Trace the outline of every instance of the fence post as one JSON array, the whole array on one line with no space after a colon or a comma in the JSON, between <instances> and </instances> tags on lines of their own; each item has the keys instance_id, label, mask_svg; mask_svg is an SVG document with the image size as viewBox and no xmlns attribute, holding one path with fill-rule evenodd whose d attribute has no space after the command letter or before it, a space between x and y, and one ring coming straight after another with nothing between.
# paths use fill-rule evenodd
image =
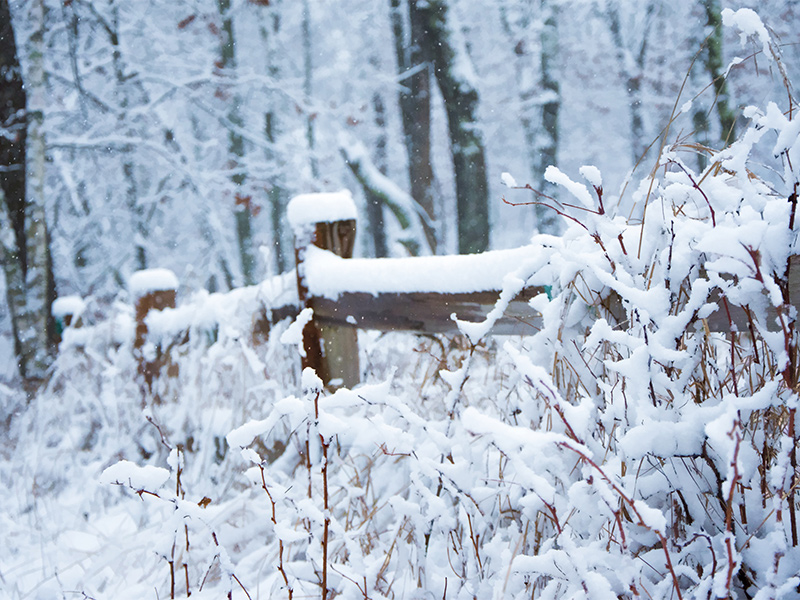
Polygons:
<instances>
[{"instance_id":1,"label":"fence post","mask_svg":"<svg viewBox=\"0 0 800 600\"><path fill-rule=\"evenodd\" d=\"M152 311L176 307L176 291L178 287L178 281L173 272L167 269L148 269L134 273L129 280L129 291L135 302L135 312L136 326L134 344L134 354L137 360L139 373L143 376L148 391L152 391L152 384L164 361L157 350L145 348L148 331L146 323L146 316Z\"/></svg>"},{"instance_id":2,"label":"fence post","mask_svg":"<svg viewBox=\"0 0 800 600\"><path fill-rule=\"evenodd\" d=\"M298 294L301 307L314 308L305 274L306 249L311 245L330 251L343 258L352 258L354 248L356 228L356 210L350 193L346 190L342 192L300 195L292 199L287 209L287 215L295 236L295 252ZM359 383L360 374L358 354L357 333L356 328L343 328L321 324L314 318L304 326L303 343L305 354L301 361L302 367L310 367L314 369L326 385L339 379L347 388Z\"/></svg>"},{"instance_id":3,"label":"fence post","mask_svg":"<svg viewBox=\"0 0 800 600\"><path fill-rule=\"evenodd\" d=\"M86 307L85 301L78 296L73 295L56 298L52 303L51 312L56 324L56 330L58 342L62 342L64 331L70 327L78 327L81 323L81 316Z\"/></svg>"}]
</instances>

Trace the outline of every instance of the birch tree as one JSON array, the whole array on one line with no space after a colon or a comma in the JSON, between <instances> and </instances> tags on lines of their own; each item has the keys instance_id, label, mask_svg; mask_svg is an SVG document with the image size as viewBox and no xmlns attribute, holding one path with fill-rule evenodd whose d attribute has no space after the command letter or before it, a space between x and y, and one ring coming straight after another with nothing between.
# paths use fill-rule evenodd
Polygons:
<instances>
[{"instance_id":1,"label":"birch tree","mask_svg":"<svg viewBox=\"0 0 800 600\"><path fill-rule=\"evenodd\" d=\"M24 80L7 0L0 0L0 71L5 83L0 89L0 193L3 197L5 210L2 226L2 261L6 278L7 298L12 321L15 350L20 375L30 384L35 385L44 377L54 352L55 330L51 309L55 293L44 204L46 153L44 134L44 34L46 23L46 11L43 0L35 0L29 7L35 28L28 42L28 68Z\"/></svg>"}]
</instances>

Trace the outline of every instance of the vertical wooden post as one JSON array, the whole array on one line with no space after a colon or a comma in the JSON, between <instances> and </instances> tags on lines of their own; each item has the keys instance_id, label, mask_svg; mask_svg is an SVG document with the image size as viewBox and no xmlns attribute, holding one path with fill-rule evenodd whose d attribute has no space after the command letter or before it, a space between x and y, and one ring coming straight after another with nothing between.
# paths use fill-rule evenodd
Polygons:
<instances>
[{"instance_id":1,"label":"vertical wooden post","mask_svg":"<svg viewBox=\"0 0 800 600\"><path fill-rule=\"evenodd\" d=\"M64 332L67 328L80 326L81 322L81 316L86 307L84 300L78 296L63 296L54 300L51 307L51 313L55 321L56 331L56 337L59 344L62 340Z\"/></svg>"},{"instance_id":2,"label":"vertical wooden post","mask_svg":"<svg viewBox=\"0 0 800 600\"><path fill-rule=\"evenodd\" d=\"M139 373L143 376L148 391L152 391L152 384L165 360L158 351L150 352L145 347L148 332L146 317L152 311L176 307L176 292L178 285L178 280L172 272L166 269L150 269L134 272L129 281L129 291L134 298L136 325L134 344L134 354L137 360Z\"/></svg>"},{"instance_id":3,"label":"vertical wooden post","mask_svg":"<svg viewBox=\"0 0 800 600\"><path fill-rule=\"evenodd\" d=\"M306 249L311 245L330 251L343 258L352 258L354 249L356 228L355 208L349 192L344 191L332 194L311 194L295 197L288 206L289 220L295 233L295 249L298 295L301 306L314 308L313 299L310 294L305 272ZM301 361L302 367L312 367L326 385L340 380L343 385L351 387L358 383L360 378L357 337L356 329L320 325L315 318L305 325L303 332L303 344L305 355Z\"/></svg>"}]
</instances>

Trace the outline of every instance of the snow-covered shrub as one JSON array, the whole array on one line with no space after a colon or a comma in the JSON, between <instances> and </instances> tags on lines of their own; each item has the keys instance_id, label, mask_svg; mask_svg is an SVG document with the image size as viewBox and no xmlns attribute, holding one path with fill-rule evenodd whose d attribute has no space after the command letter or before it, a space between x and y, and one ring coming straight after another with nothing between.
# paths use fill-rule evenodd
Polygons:
<instances>
[{"instance_id":1,"label":"snow-covered shrub","mask_svg":"<svg viewBox=\"0 0 800 600\"><path fill-rule=\"evenodd\" d=\"M578 201L559 207L569 223L563 237L538 236L541 255L515 269L506 298L523 284L547 289L531 303L542 315L543 327L519 348L509 342L497 361L511 361L516 368L492 401L462 392L471 362L441 374L452 387L437 412L422 411L409 396L397 397L386 384L323 395L312 385L303 396L282 399L265 420L249 422L228 436L253 466L248 477L272 513L263 535L270 545L273 572L263 580L275 594L347 597L608 598L795 597L800 579L795 490L798 363L790 259L798 250L794 226L800 159L799 123L770 103L764 112L748 109L752 124L742 139L717 155L703 174L691 171L675 148L664 151L657 172L640 186L636 197L645 207L643 222L635 224L605 211L600 174L590 166L580 171L595 192L553 168L547 174ZM292 435L282 458L269 463L250 444L283 422ZM778 162L771 178L749 158L764 145ZM476 338L489 326L464 326Z\"/></svg>"},{"instance_id":2,"label":"snow-covered shrub","mask_svg":"<svg viewBox=\"0 0 800 600\"><path fill-rule=\"evenodd\" d=\"M639 226L604 213L600 175L592 168L581 169L596 194L552 167L546 175L577 199L576 207L559 207L572 223L561 238L539 237L544 255L540 263L518 272L528 285L548 286L550 293L532 301L543 316L544 326L528 343L530 352L507 349L520 374L516 398L505 414L493 416L468 408L461 422L483 448L482 457L497 469L482 476L493 483L495 502L516 518L518 541L504 567L503 596L568 598L587 597L795 597L800 583L796 494L797 333L790 260L797 251L795 224L800 158L800 122L771 103L764 112L748 108L752 123L742 139L717 155L704 173L694 173L672 149L663 153L658 173L641 185L637 197L646 207ZM769 179L755 176L750 157L758 145L766 146L777 162ZM710 330L709 320L723 325L717 333Z\"/></svg>"}]
</instances>

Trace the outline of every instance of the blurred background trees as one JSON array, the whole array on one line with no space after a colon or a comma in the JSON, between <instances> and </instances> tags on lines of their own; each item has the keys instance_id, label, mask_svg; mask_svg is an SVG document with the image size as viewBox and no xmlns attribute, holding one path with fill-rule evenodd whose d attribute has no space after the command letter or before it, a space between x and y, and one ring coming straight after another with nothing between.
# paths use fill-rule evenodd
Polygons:
<instances>
[{"instance_id":1,"label":"blurred background trees","mask_svg":"<svg viewBox=\"0 0 800 600\"><path fill-rule=\"evenodd\" d=\"M127 279L137 268L161 266L173 269L187 288L217 290L252 282L292 267L291 235L284 221L285 204L292 194L348 188L355 193L365 215L357 253L364 255L470 252L525 244L534 231L558 233L559 222L541 206L509 207L500 200L528 201L531 194L502 187L503 171L547 194L556 194L542 174L549 163L573 174L581 164L594 164L603 171L607 207L636 212L632 191L620 192L640 157L647 169L656 156L644 154L669 120L679 95L678 108L692 101L671 129L670 140L718 148L734 134L742 106L781 96L782 77L751 42L742 46L736 33L722 29L719 14L727 0L621 2L617 0L337 0L177 0L167 3L121 2L117 0L0 0L0 111L0 180L6 208L3 220L4 270L8 301L1 322L8 353L16 346L21 372L31 376L47 366L46 354L33 349L53 347L49 306L54 295L80 294L97 313L123 294ZM782 43L785 63L798 80L797 4L786 0L751 2ZM696 160L704 165L705 153L697 149ZM733 57L744 59L728 71Z\"/></svg>"}]
</instances>

